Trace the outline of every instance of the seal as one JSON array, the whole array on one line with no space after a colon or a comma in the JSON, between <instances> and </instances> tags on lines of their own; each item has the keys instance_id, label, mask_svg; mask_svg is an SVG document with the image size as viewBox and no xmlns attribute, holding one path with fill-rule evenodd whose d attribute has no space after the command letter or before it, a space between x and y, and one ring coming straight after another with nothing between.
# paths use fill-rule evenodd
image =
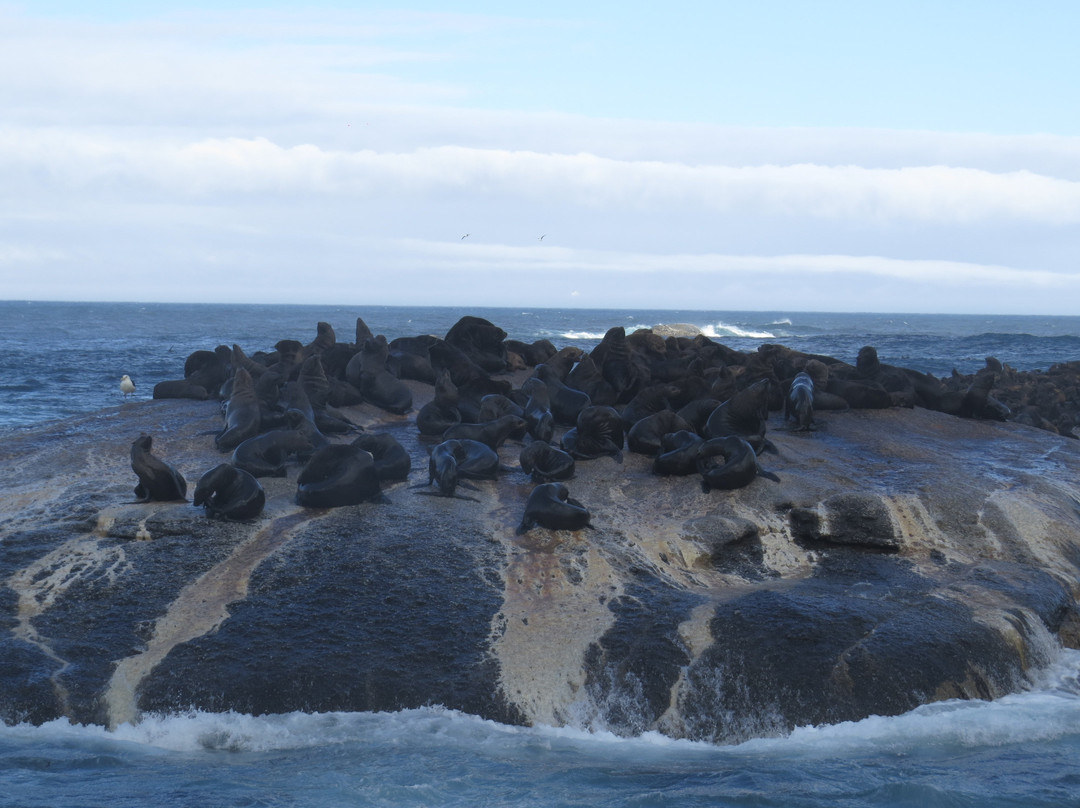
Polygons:
<instances>
[{"instance_id":1,"label":"seal","mask_svg":"<svg viewBox=\"0 0 1080 808\"><path fill-rule=\"evenodd\" d=\"M565 483L542 483L535 487L527 500L523 517L516 531L519 536L537 525L551 530L577 530L585 528L592 528L590 512L580 501L569 497L569 492Z\"/></svg>"},{"instance_id":2,"label":"seal","mask_svg":"<svg viewBox=\"0 0 1080 808\"><path fill-rule=\"evenodd\" d=\"M499 455L488 446L478 441L466 440L446 440L433 447L429 461L429 479L427 485L437 484L437 492L418 492L422 494L476 500L456 494L456 488L462 479L494 479L500 468Z\"/></svg>"},{"instance_id":3,"label":"seal","mask_svg":"<svg viewBox=\"0 0 1080 808\"><path fill-rule=\"evenodd\" d=\"M566 381L572 388L580 390L588 395L593 404L602 405L613 405L617 403L618 392L604 377L600 369L589 354L585 354L569 372Z\"/></svg>"},{"instance_id":4,"label":"seal","mask_svg":"<svg viewBox=\"0 0 1080 808\"><path fill-rule=\"evenodd\" d=\"M494 450L498 450L501 445L509 438L520 440L524 437L527 427L527 423L525 419L516 415L508 414L494 420L478 424L470 424L462 423L449 427L443 434L443 440L457 440L468 439L482 442Z\"/></svg>"},{"instance_id":5,"label":"seal","mask_svg":"<svg viewBox=\"0 0 1080 808\"><path fill-rule=\"evenodd\" d=\"M565 480L574 476L575 460L570 454L544 441L536 440L523 448L519 456L519 463L523 471L531 476L534 481L540 483L555 480Z\"/></svg>"},{"instance_id":6,"label":"seal","mask_svg":"<svg viewBox=\"0 0 1080 808\"><path fill-rule=\"evenodd\" d=\"M361 360L358 389L366 401L390 413L401 415L408 413L412 409L413 403L412 391L386 368L390 348L384 336L380 335L366 341L358 356Z\"/></svg>"},{"instance_id":7,"label":"seal","mask_svg":"<svg viewBox=\"0 0 1080 808\"><path fill-rule=\"evenodd\" d=\"M500 394L487 394L480 399L479 422L482 423L496 419L505 415L513 415L524 418L524 412L523 407L506 395ZM524 436L524 430L521 435L511 436L519 440Z\"/></svg>"},{"instance_id":8,"label":"seal","mask_svg":"<svg viewBox=\"0 0 1080 808\"><path fill-rule=\"evenodd\" d=\"M740 391L716 408L710 415L705 426L706 437L712 438L732 435L747 436L764 435L768 413L768 402L770 379L760 379Z\"/></svg>"},{"instance_id":9,"label":"seal","mask_svg":"<svg viewBox=\"0 0 1080 808\"><path fill-rule=\"evenodd\" d=\"M355 505L365 501L380 502L387 501L381 492L379 477L371 454L351 444L335 444L322 447L315 452L297 478L296 503L304 507L327 508Z\"/></svg>"},{"instance_id":10,"label":"seal","mask_svg":"<svg viewBox=\"0 0 1080 808\"><path fill-rule=\"evenodd\" d=\"M487 373L501 373L507 369L507 353L504 341L507 335L504 330L485 319L469 315L461 317L450 329L445 336L446 343L460 350L472 361Z\"/></svg>"},{"instance_id":11,"label":"seal","mask_svg":"<svg viewBox=\"0 0 1080 808\"><path fill-rule=\"evenodd\" d=\"M152 438L144 433L133 441L130 452L132 469L137 476L139 481L134 490L137 502L162 501L186 501L187 482L180 472L152 454Z\"/></svg>"},{"instance_id":12,"label":"seal","mask_svg":"<svg viewBox=\"0 0 1080 808\"><path fill-rule=\"evenodd\" d=\"M551 412L550 405L550 398L547 387L540 379L532 378L527 380L522 384L521 391L527 398L523 408L523 416L526 420L528 434L538 441L550 442L554 435L554 417Z\"/></svg>"},{"instance_id":13,"label":"seal","mask_svg":"<svg viewBox=\"0 0 1080 808\"><path fill-rule=\"evenodd\" d=\"M380 481L386 482L406 480L411 469L411 456L390 433L368 433L360 436L352 441L352 445L371 453Z\"/></svg>"},{"instance_id":14,"label":"seal","mask_svg":"<svg viewBox=\"0 0 1080 808\"><path fill-rule=\"evenodd\" d=\"M772 473L764 470L759 466L754 448L743 438L731 435L714 442L710 441L710 447L704 450L698 460L698 469L703 478L702 489L707 492L712 489L733 490L749 485L758 475L779 482L779 477ZM722 456L724 463L717 463L714 458L718 455Z\"/></svg>"},{"instance_id":15,"label":"seal","mask_svg":"<svg viewBox=\"0 0 1080 808\"><path fill-rule=\"evenodd\" d=\"M796 431L809 431L815 428L813 417L814 403L814 383L812 377L803 370L795 376L790 385L788 393L785 399L785 420L791 419L796 422Z\"/></svg>"},{"instance_id":16,"label":"seal","mask_svg":"<svg viewBox=\"0 0 1080 808\"><path fill-rule=\"evenodd\" d=\"M539 364L534 371L534 376L539 379L547 386L550 403L550 409L556 422L565 425L574 425L581 410L590 405L591 401L588 395L584 392L571 387L564 383L553 369L547 364Z\"/></svg>"},{"instance_id":17,"label":"seal","mask_svg":"<svg viewBox=\"0 0 1080 808\"><path fill-rule=\"evenodd\" d=\"M328 440L300 409L289 409L286 414L288 428L269 431L246 440L237 446L231 457L231 463L255 477L283 477L287 475L285 463L294 456L305 462L315 450L328 444Z\"/></svg>"},{"instance_id":18,"label":"seal","mask_svg":"<svg viewBox=\"0 0 1080 808\"><path fill-rule=\"evenodd\" d=\"M664 435L661 440L661 450L654 460L652 468L652 473L660 475L685 476L697 472L697 462L701 454L705 441L695 431L687 430L681 430Z\"/></svg>"},{"instance_id":19,"label":"seal","mask_svg":"<svg viewBox=\"0 0 1080 808\"><path fill-rule=\"evenodd\" d=\"M192 502L196 506L203 506L208 517L229 520L251 520L260 514L265 504L265 492L254 476L227 463L223 463L202 475L197 484Z\"/></svg>"},{"instance_id":20,"label":"seal","mask_svg":"<svg viewBox=\"0 0 1080 808\"><path fill-rule=\"evenodd\" d=\"M215 438L215 444L219 451L229 451L234 449L245 440L258 434L260 427L260 407L251 375L243 368L237 368L233 380L232 391L225 408L226 426Z\"/></svg>"},{"instance_id":21,"label":"seal","mask_svg":"<svg viewBox=\"0 0 1080 808\"><path fill-rule=\"evenodd\" d=\"M650 456L657 456L662 451L662 438L669 433L693 429L689 423L672 410L663 410L638 420L627 432L627 444L630 451Z\"/></svg>"},{"instance_id":22,"label":"seal","mask_svg":"<svg viewBox=\"0 0 1080 808\"><path fill-rule=\"evenodd\" d=\"M602 456L612 456L618 463L622 463L622 449L624 441L623 423L619 414L614 408L605 406L588 406L581 410L576 422L576 426L567 431L562 437L562 448L575 458L581 460L595 459Z\"/></svg>"},{"instance_id":23,"label":"seal","mask_svg":"<svg viewBox=\"0 0 1080 808\"><path fill-rule=\"evenodd\" d=\"M448 428L462 421L458 407L459 397L458 390L448 370L442 370L436 382L433 400L423 405L416 416L416 424L421 436L440 438Z\"/></svg>"}]
</instances>

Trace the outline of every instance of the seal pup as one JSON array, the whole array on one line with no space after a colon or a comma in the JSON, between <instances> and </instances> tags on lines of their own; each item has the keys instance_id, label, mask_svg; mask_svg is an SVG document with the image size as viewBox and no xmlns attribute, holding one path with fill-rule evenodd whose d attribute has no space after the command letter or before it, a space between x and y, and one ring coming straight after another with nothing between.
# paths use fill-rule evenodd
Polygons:
<instances>
[{"instance_id":1,"label":"seal pup","mask_svg":"<svg viewBox=\"0 0 1080 808\"><path fill-rule=\"evenodd\" d=\"M227 463L223 463L201 476L197 484L192 502L196 506L203 506L208 517L229 520L249 520L259 515L265 504L265 493L257 479L246 471L235 467Z\"/></svg>"},{"instance_id":2,"label":"seal pup","mask_svg":"<svg viewBox=\"0 0 1080 808\"><path fill-rule=\"evenodd\" d=\"M126 399L130 394L134 393L136 389L135 385L128 375L124 374L121 378L119 385L120 390Z\"/></svg>"},{"instance_id":3,"label":"seal pup","mask_svg":"<svg viewBox=\"0 0 1080 808\"><path fill-rule=\"evenodd\" d=\"M792 381L785 402L785 420L791 419L796 421L795 431L809 431L815 428L813 417L814 397L814 385L812 377L803 370L797 374Z\"/></svg>"},{"instance_id":4,"label":"seal pup","mask_svg":"<svg viewBox=\"0 0 1080 808\"><path fill-rule=\"evenodd\" d=\"M588 509L579 501L570 497L566 484L553 482L537 485L532 491L526 503L524 515L516 531L518 535L525 533L536 525L553 530L576 530L593 527Z\"/></svg>"},{"instance_id":5,"label":"seal pup","mask_svg":"<svg viewBox=\"0 0 1080 808\"><path fill-rule=\"evenodd\" d=\"M152 438L144 433L133 441L130 452L131 466L139 481L134 490L137 502L164 501L186 501L186 481L179 471L152 454Z\"/></svg>"},{"instance_id":6,"label":"seal pup","mask_svg":"<svg viewBox=\"0 0 1080 808\"><path fill-rule=\"evenodd\" d=\"M731 435L714 442L710 441L710 447L702 452L698 460L698 470L703 479L702 490L706 492L712 489L732 490L746 486L758 476L762 476L777 482L781 481L778 476L761 468L758 463L755 451L751 444L741 437ZM721 455L724 463L717 463L714 459L716 455Z\"/></svg>"},{"instance_id":7,"label":"seal pup","mask_svg":"<svg viewBox=\"0 0 1080 808\"><path fill-rule=\"evenodd\" d=\"M304 507L323 508L339 507L358 504L366 501L387 502L381 491L380 481L373 457L370 453L350 444L334 444L322 447L315 452L297 478L296 503Z\"/></svg>"}]
</instances>

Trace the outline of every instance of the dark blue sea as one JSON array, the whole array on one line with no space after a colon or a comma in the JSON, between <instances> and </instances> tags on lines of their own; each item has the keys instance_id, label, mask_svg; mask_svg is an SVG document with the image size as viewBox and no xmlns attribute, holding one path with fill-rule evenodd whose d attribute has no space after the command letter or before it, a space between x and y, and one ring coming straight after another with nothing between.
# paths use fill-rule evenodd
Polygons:
<instances>
[{"instance_id":1,"label":"dark blue sea","mask_svg":"<svg viewBox=\"0 0 1080 808\"><path fill-rule=\"evenodd\" d=\"M192 713L148 717L113 731L59 721L39 726L0 726L0 808L11 806L413 806L679 806L908 806L991 807L1080 806L1080 652L1063 650L1030 690L991 702L951 701L928 705L901 716L798 729L789 735L724 746L674 740L653 734L625 739L594 729L506 726L437 707L394 713L287 714L274 716ZM249 354L287 338L309 343L319 320L333 324L341 341L352 341L357 316L386 337L444 333L465 313L486 317L515 339L592 347L609 327L686 323L741 351L772 342L853 362L860 346L874 345L883 361L941 375L978 370L990 355L1021 370L1046 369L1054 363L1080 359L1080 317L1013 317L762 312L485 309L0 302L0 433L122 404L118 381L125 372L137 382L136 399L148 399L156 382L182 377L184 360L192 351L237 343Z\"/></svg>"}]
</instances>

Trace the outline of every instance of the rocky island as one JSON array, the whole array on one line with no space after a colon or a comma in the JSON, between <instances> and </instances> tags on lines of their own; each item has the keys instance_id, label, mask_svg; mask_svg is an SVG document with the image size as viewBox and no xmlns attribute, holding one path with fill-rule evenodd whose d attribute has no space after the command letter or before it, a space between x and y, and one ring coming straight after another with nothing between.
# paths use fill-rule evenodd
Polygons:
<instances>
[{"instance_id":1,"label":"rocky island","mask_svg":"<svg viewBox=\"0 0 1080 808\"><path fill-rule=\"evenodd\" d=\"M881 364L870 348L854 364L772 346L744 355L698 334L611 331L591 353L514 342L494 324L468 317L445 336L379 340L358 320L355 342L340 342L327 324L308 345L285 341L249 357L238 347L196 352L157 398L8 434L0 440L0 717L8 723L57 719L114 726L153 713L199 710L254 713L392 710L437 704L507 723L566 725L724 742L782 733L796 726L895 714L938 699L996 697L1020 689L1063 645L1080 648L1080 448L1067 395L992 364L976 377L941 380ZM285 476L260 476L266 504L254 519L213 519L190 501L197 480L233 456L219 445L240 407L223 419L222 406L244 388L256 391L263 428L289 429L288 410L306 410L328 445L348 445L362 435L389 435L408 453L412 471L359 503L319 509L296 504L303 459L288 459ZM753 389L761 391L762 410L756 462L767 473L731 490L709 486L699 474L656 474L656 456L623 435L648 414L672 413L694 440L718 439L711 413ZM498 473L443 490L429 453L445 434L423 434L434 412L456 411L456 423L478 423L484 397L499 396L525 410L546 398L551 418L497 439ZM562 483L589 512L589 526L574 530L522 525L525 505L540 479L522 469L521 452L542 438L574 455L573 474ZM152 435L154 452L189 482L187 501L136 501L132 444ZM613 409L623 421L616 451L590 451L581 408ZM784 415L786 396L798 372L814 378L813 430ZM584 407L562 412L564 387Z\"/></svg>"}]
</instances>

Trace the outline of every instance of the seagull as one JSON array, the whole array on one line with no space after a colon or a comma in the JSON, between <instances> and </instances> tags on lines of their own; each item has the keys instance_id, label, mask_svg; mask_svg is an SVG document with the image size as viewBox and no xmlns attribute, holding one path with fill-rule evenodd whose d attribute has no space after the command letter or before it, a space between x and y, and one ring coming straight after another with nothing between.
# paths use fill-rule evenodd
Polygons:
<instances>
[{"instance_id":1,"label":"seagull","mask_svg":"<svg viewBox=\"0 0 1080 808\"><path fill-rule=\"evenodd\" d=\"M136 390L135 385L128 375L124 374L120 381L120 389L125 398Z\"/></svg>"},{"instance_id":2,"label":"seagull","mask_svg":"<svg viewBox=\"0 0 1080 808\"><path fill-rule=\"evenodd\" d=\"M537 238L541 241L545 238L546 234L544 234Z\"/></svg>"},{"instance_id":3,"label":"seagull","mask_svg":"<svg viewBox=\"0 0 1080 808\"><path fill-rule=\"evenodd\" d=\"M465 240L464 239L469 237L470 234L468 232L461 237L461 240Z\"/></svg>"}]
</instances>

